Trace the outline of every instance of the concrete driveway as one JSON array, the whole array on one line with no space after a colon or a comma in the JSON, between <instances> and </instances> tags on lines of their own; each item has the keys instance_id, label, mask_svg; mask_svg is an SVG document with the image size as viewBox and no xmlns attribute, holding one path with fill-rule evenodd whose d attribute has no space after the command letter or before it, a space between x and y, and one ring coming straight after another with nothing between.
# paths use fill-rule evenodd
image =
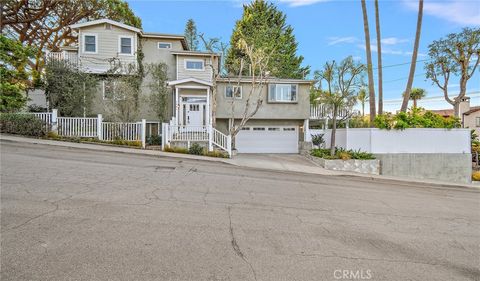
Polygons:
<instances>
[{"instance_id":1,"label":"concrete driveway","mask_svg":"<svg viewBox=\"0 0 480 281\"><path fill-rule=\"evenodd\" d=\"M234 164L240 166L252 168L256 168L276 170L296 172L304 172L327 175L333 175L334 172L325 169L315 164L300 154L239 154L234 157L225 161L225 162Z\"/></svg>"},{"instance_id":2,"label":"concrete driveway","mask_svg":"<svg viewBox=\"0 0 480 281\"><path fill-rule=\"evenodd\" d=\"M456 280L478 280L480 252L480 191L463 188L451 188L354 177L343 177L239 167L222 163L148 155L142 155L0 141L1 169L1 266L0 277L1 281L16 280L196 280L310 281L329 280ZM292 164L310 167L297 156L261 155L270 166L279 157L287 157Z\"/></svg>"}]
</instances>

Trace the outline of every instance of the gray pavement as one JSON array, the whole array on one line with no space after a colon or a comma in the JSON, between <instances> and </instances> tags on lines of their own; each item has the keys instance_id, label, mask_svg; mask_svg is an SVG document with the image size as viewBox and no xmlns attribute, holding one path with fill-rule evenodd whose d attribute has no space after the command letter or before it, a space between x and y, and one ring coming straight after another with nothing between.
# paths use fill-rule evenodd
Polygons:
<instances>
[{"instance_id":1,"label":"gray pavement","mask_svg":"<svg viewBox=\"0 0 480 281\"><path fill-rule=\"evenodd\" d=\"M68 147L1 141L1 280L480 280L480 193L478 189L438 186L359 177L323 175L239 167L220 162L108 152Z\"/></svg>"}]
</instances>

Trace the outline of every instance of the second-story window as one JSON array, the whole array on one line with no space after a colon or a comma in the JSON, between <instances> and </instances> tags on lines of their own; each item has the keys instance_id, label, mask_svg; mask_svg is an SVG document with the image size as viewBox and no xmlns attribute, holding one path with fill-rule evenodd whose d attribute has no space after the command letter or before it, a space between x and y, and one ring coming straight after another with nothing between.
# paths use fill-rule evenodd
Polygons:
<instances>
[{"instance_id":1,"label":"second-story window","mask_svg":"<svg viewBox=\"0 0 480 281\"><path fill-rule=\"evenodd\" d=\"M269 87L268 101L271 102L296 102L297 100L297 85L293 84L270 84Z\"/></svg>"},{"instance_id":2,"label":"second-story window","mask_svg":"<svg viewBox=\"0 0 480 281\"><path fill-rule=\"evenodd\" d=\"M96 47L97 39L96 35L91 35L85 34L84 37L84 52L92 53L96 53L97 49Z\"/></svg>"},{"instance_id":3,"label":"second-story window","mask_svg":"<svg viewBox=\"0 0 480 281\"><path fill-rule=\"evenodd\" d=\"M122 54L131 55L133 54L132 49L133 51L132 42L132 37L120 37L120 43L119 41L120 47L119 45L120 53Z\"/></svg>"},{"instance_id":4,"label":"second-story window","mask_svg":"<svg viewBox=\"0 0 480 281\"><path fill-rule=\"evenodd\" d=\"M172 48L172 44L170 43L162 42L158 42L158 48L161 49L170 49Z\"/></svg>"},{"instance_id":5,"label":"second-story window","mask_svg":"<svg viewBox=\"0 0 480 281\"><path fill-rule=\"evenodd\" d=\"M204 70L204 64L203 60L185 60L185 68L188 70L194 70L199 71Z\"/></svg>"},{"instance_id":6,"label":"second-story window","mask_svg":"<svg viewBox=\"0 0 480 281\"><path fill-rule=\"evenodd\" d=\"M227 98L231 98L235 97L235 99L242 99L242 90L241 86L236 86L228 85L226 86L225 97Z\"/></svg>"}]
</instances>

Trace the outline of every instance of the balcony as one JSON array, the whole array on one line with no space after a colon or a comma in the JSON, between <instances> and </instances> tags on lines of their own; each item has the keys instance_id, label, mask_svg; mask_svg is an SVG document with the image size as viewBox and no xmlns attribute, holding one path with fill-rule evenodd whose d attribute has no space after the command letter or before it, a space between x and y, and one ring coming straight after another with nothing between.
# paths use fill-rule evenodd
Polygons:
<instances>
[{"instance_id":1,"label":"balcony","mask_svg":"<svg viewBox=\"0 0 480 281\"><path fill-rule=\"evenodd\" d=\"M323 104L311 104L310 107L310 119L313 120L332 119L333 113L332 115L332 110ZM340 119L350 118L352 116L358 115L359 111L358 110L350 109L343 109L339 111L337 118Z\"/></svg>"},{"instance_id":2,"label":"balcony","mask_svg":"<svg viewBox=\"0 0 480 281\"><path fill-rule=\"evenodd\" d=\"M46 55L46 59L47 61L60 62L64 62L72 66L77 67L79 66L79 60L78 53L74 52L60 51L62 52L48 52Z\"/></svg>"}]
</instances>

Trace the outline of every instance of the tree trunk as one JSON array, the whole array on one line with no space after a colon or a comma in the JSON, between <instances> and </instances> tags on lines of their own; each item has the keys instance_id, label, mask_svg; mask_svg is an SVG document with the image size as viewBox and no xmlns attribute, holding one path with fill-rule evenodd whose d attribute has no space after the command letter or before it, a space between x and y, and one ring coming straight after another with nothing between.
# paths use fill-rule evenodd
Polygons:
<instances>
[{"instance_id":1,"label":"tree trunk","mask_svg":"<svg viewBox=\"0 0 480 281\"><path fill-rule=\"evenodd\" d=\"M333 156L335 155L335 147L336 135L336 131L337 119L336 121L337 115L337 109L335 106L333 109L332 124L332 126L330 148L330 155Z\"/></svg>"},{"instance_id":2,"label":"tree trunk","mask_svg":"<svg viewBox=\"0 0 480 281\"><path fill-rule=\"evenodd\" d=\"M375 0L375 10L376 24L377 46L378 73L378 114L383 114L383 83L382 62L381 39L380 23L379 12L379 7L378 0Z\"/></svg>"},{"instance_id":3,"label":"tree trunk","mask_svg":"<svg viewBox=\"0 0 480 281\"><path fill-rule=\"evenodd\" d=\"M417 106L417 99L413 99L413 107L416 108Z\"/></svg>"},{"instance_id":4,"label":"tree trunk","mask_svg":"<svg viewBox=\"0 0 480 281\"><path fill-rule=\"evenodd\" d=\"M362 117L364 117L364 113L365 103L362 103Z\"/></svg>"},{"instance_id":5,"label":"tree trunk","mask_svg":"<svg viewBox=\"0 0 480 281\"><path fill-rule=\"evenodd\" d=\"M374 85L373 72L372 63L371 50L369 30L368 19L366 5L365 0L361 0L363 14L364 28L365 38L366 50L367 64L368 82L369 94L370 116L370 125L373 126L373 122L375 118L376 112L375 96Z\"/></svg>"},{"instance_id":6,"label":"tree trunk","mask_svg":"<svg viewBox=\"0 0 480 281\"><path fill-rule=\"evenodd\" d=\"M423 0L419 0L419 6L417 22L416 34L413 53L412 56L412 60L411 62L409 75L404 96L402 104L401 109L402 112L406 112L408 105L408 101L409 101L414 77L417 58L420 38L422 22L423 12Z\"/></svg>"}]
</instances>

